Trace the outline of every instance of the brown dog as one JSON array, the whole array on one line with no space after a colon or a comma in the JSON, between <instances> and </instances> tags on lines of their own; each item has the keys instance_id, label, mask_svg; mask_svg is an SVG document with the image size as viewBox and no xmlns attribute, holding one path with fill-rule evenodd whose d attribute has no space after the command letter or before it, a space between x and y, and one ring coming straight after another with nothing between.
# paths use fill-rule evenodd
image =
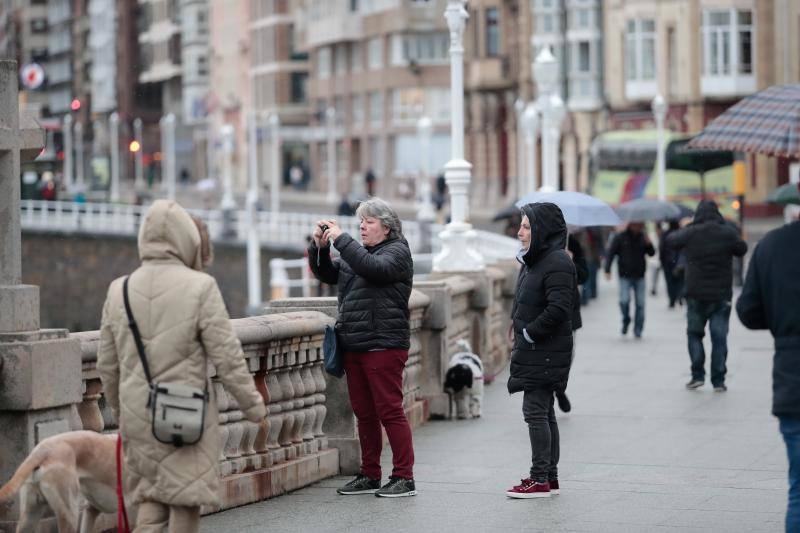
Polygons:
<instances>
[{"instance_id":1,"label":"brown dog","mask_svg":"<svg viewBox=\"0 0 800 533\"><path fill-rule=\"evenodd\" d=\"M60 533L81 531L88 533L93 531L95 520L100 513L117 513L116 480L116 434L103 435L92 431L75 431L49 437L38 444L16 471L7 484L0 488L0 502L7 500L20 490L20 515L17 532L33 532L49 505L55 514ZM81 517L81 493L89 504Z\"/></svg>"}]
</instances>

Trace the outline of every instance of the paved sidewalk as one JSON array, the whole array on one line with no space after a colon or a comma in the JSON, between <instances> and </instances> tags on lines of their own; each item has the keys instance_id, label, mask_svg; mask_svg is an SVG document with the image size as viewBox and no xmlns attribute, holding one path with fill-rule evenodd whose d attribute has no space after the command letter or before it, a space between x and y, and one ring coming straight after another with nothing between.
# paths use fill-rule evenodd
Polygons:
<instances>
[{"instance_id":1,"label":"paved sidewalk","mask_svg":"<svg viewBox=\"0 0 800 533\"><path fill-rule=\"evenodd\" d=\"M770 415L772 346L768 333L746 331L732 313L727 393L713 393L709 384L697 391L685 391L689 368L683 310L667 310L665 294L648 298L644 340L621 339L615 284L601 282L601 297L584 310L584 328L578 332L576 356L569 389L574 411L566 415L558 412L562 443L560 470L562 495L540 500L509 500L503 492L525 475L530 463L529 441L521 413L521 395L508 396L503 375L487 389L482 420L433 421L415 432L417 497L392 500L363 496L340 497L334 491L346 478L331 479L279 498L203 518L202 532L327 532L588 531L629 532L670 531L781 532L786 502L786 457L775 419ZM391 470L389 453L384 453L385 476Z\"/></svg>"}]
</instances>

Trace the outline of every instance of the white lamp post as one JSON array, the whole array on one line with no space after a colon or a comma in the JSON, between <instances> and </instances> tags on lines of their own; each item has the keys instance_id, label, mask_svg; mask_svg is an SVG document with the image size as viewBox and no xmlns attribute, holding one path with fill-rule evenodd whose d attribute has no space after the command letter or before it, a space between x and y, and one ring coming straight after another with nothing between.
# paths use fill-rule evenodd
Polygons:
<instances>
[{"instance_id":1,"label":"white lamp post","mask_svg":"<svg viewBox=\"0 0 800 533\"><path fill-rule=\"evenodd\" d=\"M138 144L138 149L134 155L135 176L134 187L136 190L140 190L144 188L143 163L143 124L141 118L137 118L133 120L134 139Z\"/></svg>"},{"instance_id":2,"label":"white lamp post","mask_svg":"<svg viewBox=\"0 0 800 533\"><path fill-rule=\"evenodd\" d=\"M523 120L525 132L525 138L527 157L526 179L523 183L525 184L520 192L519 197L536 190L537 176L537 141L539 125L539 114L537 109L535 103L531 102L526 107L523 114Z\"/></svg>"},{"instance_id":3,"label":"white lamp post","mask_svg":"<svg viewBox=\"0 0 800 533\"><path fill-rule=\"evenodd\" d=\"M481 255L473 245L475 234L467 220L468 216L468 196L472 165L464 159L464 93L463 36L468 15L462 0L449 0L444 14L450 33L451 98L451 159L445 166L445 177L450 193L451 221L440 235L442 246L441 252L433 259L433 270L437 272L452 271L475 271L483 269L484 263Z\"/></svg>"},{"instance_id":4,"label":"white lamp post","mask_svg":"<svg viewBox=\"0 0 800 533\"><path fill-rule=\"evenodd\" d=\"M261 293L260 247L259 230L257 223L258 184L257 145L257 118L254 111L249 117L249 157L250 169L246 204L247 226L247 271L248 293L248 314L253 315L258 313L262 302ZM228 170L228 153L226 149L226 175ZM232 128L228 124L224 128Z\"/></svg>"},{"instance_id":5,"label":"white lamp post","mask_svg":"<svg viewBox=\"0 0 800 533\"><path fill-rule=\"evenodd\" d=\"M524 117L526 106L525 102L521 99L517 99L514 104L517 129L516 127L517 165L517 173L516 181L513 185L509 183L509 196L513 197L521 197L525 188L525 172L525 159L526 143Z\"/></svg>"},{"instance_id":6,"label":"white lamp post","mask_svg":"<svg viewBox=\"0 0 800 533\"><path fill-rule=\"evenodd\" d=\"M560 181L560 172L559 163L561 124L565 114L564 105L558 90L558 83L559 67L549 47L545 47L537 56L533 64L534 77L539 91L539 106L542 111L542 190L551 191L558 190Z\"/></svg>"},{"instance_id":7,"label":"white lamp post","mask_svg":"<svg viewBox=\"0 0 800 533\"><path fill-rule=\"evenodd\" d=\"M112 112L109 117L110 145L111 173L111 177L109 193L111 203L119 202L120 196L120 165L119 142L119 116L117 112Z\"/></svg>"},{"instance_id":8,"label":"white lamp post","mask_svg":"<svg viewBox=\"0 0 800 533\"><path fill-rule=\"evenodd\" d=\"M176 191L176 169L175 146L175 115L170 113L160 119L159 123L161 128L162 170L162 186L166 192L167 199L174 200Z\"/></svg>"},{"instance_id":9,"label":"white lamp post","mask_svg":"<svg viewBox=\"0 0 800 533\"><path fill-rule=\"evenodd\" d=\"M76 168L76 185L82 190L84 186L84 148L83 127L82 122L77 121L74 128L75 138Z\"/></svg>"},{"instance_id":10,"label":"white lamp post","mask_svg":"<svg viewBox=\"0 0 800 533\"><path fill-rule=\"evenodd\" d=\"M233 126L229 124L224 124L221 128L220 133L222 138L223 160L223 197L221 201L221 208L225 211L236 209L236 203L233 194L233 161L234 139L235 132Z\"/></svg>"},{"instance_id":11,"label":"white lamp post","mask_svg":"<svg viewBox=\"0 0 800 533\"><path fill-rule=\"evenodd\" d=\"M73 183L73 120L71 115L67 114L63 120L64 157L64 169L63 174L64 184L64 188L69 191L72 189Z\"/></svg>"},{"instance_id":12,"label":"white lamp post","mask_svg":"<svg viewBox=\"0 0 800 533\"><path fill-rule=\"evenodd\" d=\"M665 165L665 155L664 122L668 106L661 95L658 92L653 99L651 105L656 124L657 136L657 168L658 190L658 199L662 201L666 200Z\"/></svg>"},{"instance_id":13,"label":"white lamp post","mask_svg":"<svg viewBox=\"0 0 800 533\"><path fill-rule=\"evenodd\" d=\"M417 183L417 197L418 201L417 210L417 220L424 222L429 222L435 219L435 212L430 198L431 192L429 176L430 172L431 143L433 124L431 119L427 116L422 116L416 123L419 144L420 166L420 170Z\"/></svg>"},{"instance_id":14,"label":"white lamp post","mask_svg":"<svg viewBox=\"0 0 800 533\"><path fill-rule=\"evenodd\" d=\"M326 109L327 145L328 186L327 199L328 203L335 203L337 199L337 165L336 142L334 134L335 127L336 111L334 107L331 106Z\"/></svg>"},{"instance_id":15,"label":"white lamp post","mask_svg":"<svg viewBox=\"0 0 800 533\"><path fill-rule=\"evenodd\" d=\"M280 119L278 115L274 113L269 118L271 148L272 152L271 157L270 207L270 225L272 233L278 231L278 218L280 207L281 155L280 124Z\"/></svg>"}]
</instances>

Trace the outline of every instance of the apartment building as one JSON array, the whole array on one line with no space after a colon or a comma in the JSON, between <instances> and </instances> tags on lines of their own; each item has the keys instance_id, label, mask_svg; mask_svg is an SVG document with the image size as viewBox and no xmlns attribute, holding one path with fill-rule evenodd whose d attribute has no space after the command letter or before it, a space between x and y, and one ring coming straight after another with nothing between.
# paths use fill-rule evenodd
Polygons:
<instances>
[{"instance_id":1,"label":"apartment building","mask_svg":"<svg viewBox=\"0 0 800 533\"><path fill-rule=\"evenodd\" d=\"M604 74L610 124L618 128L636 128L651 125L650 101L659 91L669 104L666 123L672 131L696 133L731 105L750 94L774 84L799 82L800 76L798 25L800 21L800 3L788 0L606 0L604 13L605 27ZM788 179L789 161L784 159L748 156L748 198L752 213L764 212L764 206L760 204L771 189Z\"/></svg>"}]
</instances>

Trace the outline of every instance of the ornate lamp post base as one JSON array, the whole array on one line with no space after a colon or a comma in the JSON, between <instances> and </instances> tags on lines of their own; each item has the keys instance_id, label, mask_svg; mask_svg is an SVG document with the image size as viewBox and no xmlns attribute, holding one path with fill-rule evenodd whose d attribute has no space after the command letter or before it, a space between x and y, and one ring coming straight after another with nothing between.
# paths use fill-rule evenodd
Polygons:
<instances>
[{"instance_id":1,"label":"ornate lamp post base","mask_svg":"<svg viewBox=\"0 0 800 533\"><path fill-rule=\"evenodd\" d=\"M451 221L440 235L442 250L434 257L433 266L433 272L474 271L482 270L485 266L483 258L475 246L476 233L466 219L469 186L471 178L471 164L462 159L453 159L445 167L445 178L451 195Z\"/></svg>"}]
</instances>

